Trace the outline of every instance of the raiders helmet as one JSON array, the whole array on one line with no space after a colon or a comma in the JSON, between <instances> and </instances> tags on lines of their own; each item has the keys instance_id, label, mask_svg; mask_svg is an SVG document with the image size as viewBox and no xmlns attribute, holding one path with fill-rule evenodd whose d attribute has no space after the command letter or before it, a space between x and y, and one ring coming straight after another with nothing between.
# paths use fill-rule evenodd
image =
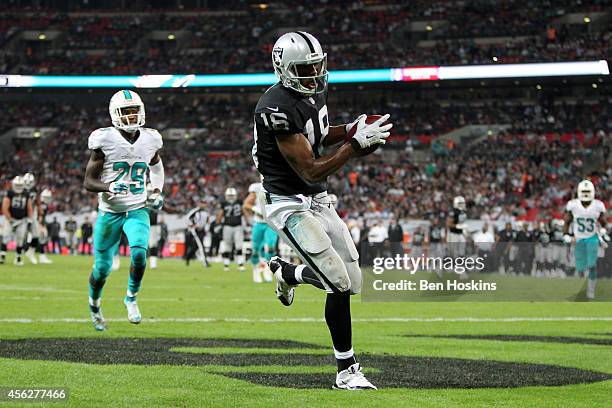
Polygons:
<instances>
[{"instance_id":1,"label":"raiders helmet","mask_svg":"<svg viewBox=\"0 0 612 408\"><path fill-rule=\"evenodd\" d=\"M24 181L22 176L18 176L14 177L11 183L11 190L17 194L21 194L24 191L25 185Z\"/></svg>"},{"instance_id":2,"label":"raiders helmet","mask_svg":"<svg viewBox=\"0 0 612 408\"><path fill-rule=\"evenodd\" d=\"M463 211L467 210L466 209L466 205L465 198L462 196L456 196L453 201L453 208Z\"/></svg>"},{"instance_id":3,"label":"raiders helmet","mask_svg":"<svg viewBox=\"0 0 612 408\"><path fill-rule=\"evenodd\" d=\"M327 54L324 53L318 40L312 35L305 32L300 31L296 32L291 32L283 35L275 42L272 52L272 60L276 76L278 77L283 86L294 90L304 95L309 96L326 91L327 85L327 80L328 76L327 65Z\"/></svg>"},{"instance_id":4,"label":"raiders helmet","mask_svg":"<svg viewBox=\"0 0 612 408\"><path fill-rule=\"evenodd\" d=\"M227 188L225 192L225 196L226 200L231 202L237 199L237 192L235 188L229 187L231 188Z\"/></svg>"},{"instance_id":5,"label":"raiders helmet","mask_svg":"<svg viewBox=\"0 0 612 408\"><path fill-rule=\"evenodd\" d=\"M23 180L25 189L30 190L35 187L35 178L33 174L31 173L27 173L23 176Z\"/></svg>"}]
</instances>

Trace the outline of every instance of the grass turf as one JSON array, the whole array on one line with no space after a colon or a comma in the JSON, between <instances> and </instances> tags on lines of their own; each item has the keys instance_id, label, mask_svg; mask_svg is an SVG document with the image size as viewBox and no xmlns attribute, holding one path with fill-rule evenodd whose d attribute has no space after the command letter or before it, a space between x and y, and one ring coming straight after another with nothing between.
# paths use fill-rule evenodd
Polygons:
<instances>
[{"instance_id":1,"label":"grass turf","mask_svg":"<svg viewBox=\"0 0 612 408\"><path fill-rule=\"evenodd\" d=\"M127 322L122 301L126 288L128 260L124 258L122 268L111 275L104 290L102 307L109 322L109 331L96 333L88 321L87 283L92 257L53 257L54 265L0 266L0 387L68 387L70 394L67 406L266 406L291 403L312 406L407 406L608 406L612 388L612 347L604 340L612 338L610 303L476 303L462 302L374 303L352 298L354 345L368 375L382 388L378 392L346 393L328 390L335 375L328 331L323 319L324 294L310 287L299 287L294 305L285 309L274 297L272 284L252 284L249 273L223 272L217 267L205 269L196 263L187 268L178 260L162 260L158 270L147 271L139 300L144 322L136 327ZM557 378L568 386L537 385ZM14 343L20 339L33 339L36 343Z\"/></svg>"}]
</instances>

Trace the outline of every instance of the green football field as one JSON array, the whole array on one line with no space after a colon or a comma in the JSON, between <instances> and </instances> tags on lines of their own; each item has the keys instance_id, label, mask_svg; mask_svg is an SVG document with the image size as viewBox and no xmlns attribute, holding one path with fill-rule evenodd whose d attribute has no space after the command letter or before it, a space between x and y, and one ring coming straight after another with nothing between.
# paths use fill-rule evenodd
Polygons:
<instances>
[{"instance_id":1,"label":"green football field","mask_svg":"<svg viewBox=\"0 0 612 408\"><path fill-rule=\"evenodd\" d=\"M354 296L352 305L354 348L367 376L380 390L372 392L344 392L330 390L336 369L327 328L323 319L324 293L306 286L297 289L295 303L286 309L274 297L272 284L252 284L249 272L223 272L218 266L206 269L195 263L188 268L179 260L162 260L157 271L147 270L139 300L144 321L139 325L128 324L122 301L126 288L128 260L107 280L102 305L110 329L102 333L95 332L88 319L87 286L92 257L53 257L54 264L21 267L0 264L0 387L23 388L52 387L68 389L68 402L54 405L119 407L196 406L378 406L385 407L516 406L585 407L610 406L612 391L612 309L610 303L584 302L567 303L365 302Z\"/></svg>"}]
</instances>

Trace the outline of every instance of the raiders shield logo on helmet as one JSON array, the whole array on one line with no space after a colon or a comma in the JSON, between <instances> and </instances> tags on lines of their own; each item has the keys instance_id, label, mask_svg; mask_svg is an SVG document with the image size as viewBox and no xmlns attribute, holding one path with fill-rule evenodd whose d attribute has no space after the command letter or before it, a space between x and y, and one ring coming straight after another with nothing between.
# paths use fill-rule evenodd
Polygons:
<instances>
[{"instance_id":1,"label":"raiders shield logo on helmet","mask_svg":"<svg viewBox=\"0 0 612 408\"><path fill-rule=\"evenodd\" d=\"M276 48L274 49L273 50L273 57L274 63L275 65L279 65L282 63L283 49L284 48Z\"/></svg>"}]
</instances>

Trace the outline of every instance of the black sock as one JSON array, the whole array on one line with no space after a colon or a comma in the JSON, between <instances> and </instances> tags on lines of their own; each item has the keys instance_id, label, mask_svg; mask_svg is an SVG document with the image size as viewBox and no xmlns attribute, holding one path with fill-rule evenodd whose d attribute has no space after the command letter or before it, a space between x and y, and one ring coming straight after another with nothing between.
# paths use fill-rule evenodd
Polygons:
<instances>
[{"instance_id":1,"label":"black sock","mask_svg":"<svg viewBox=\"0 0 612 408\"><path fill-rule=\"evenodd\" d=\"M282 266L281 274L283 279L287 284L292 285L297 285L300 283L296 280L295 275L295 270L297 266L292 264L287 263L285 264L281 264Z\"/></svg>"},{"instance_id":2,"label":"black sock","mask_svg":"<svg viewBox=\"0 0 612 408\"><path fill-rule=\"evenodd\" d=\"M325 289L323 285L314 271L307 266L302 268L301 276L301 280L305 283L310 284L320 289ZM300 284L296 278L296 270L298 267L298 265L288 263L283 265L282 274L283 280L287 283L291 285L296 285Z\"/></svg>"},{"instance_id":3,"label":"black sock","mask_svg":"<svg viewBox=\"0 0 612 408\"><path fill-rule=\"evenodd\" d=\"M350 309L350 295L348 291L341 293L337 293L327 294L325 313L325 317L332 339L335 350L339 352L345 352L352 349L352 333ZM354 356L343 359L337 359L338 372L346 369L357 361Z\"/></svg>"}]
</instances>

